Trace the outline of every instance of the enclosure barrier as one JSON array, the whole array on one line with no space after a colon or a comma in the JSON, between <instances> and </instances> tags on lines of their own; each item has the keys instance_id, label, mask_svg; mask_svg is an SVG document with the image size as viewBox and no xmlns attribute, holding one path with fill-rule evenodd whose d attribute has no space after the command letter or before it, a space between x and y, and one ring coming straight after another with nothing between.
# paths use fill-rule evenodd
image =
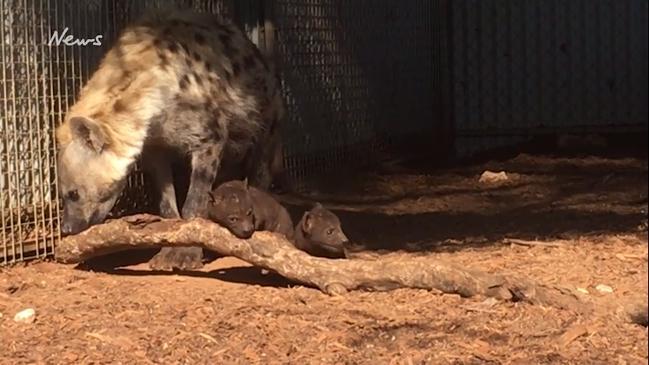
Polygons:
<instances>
[{"instance_id":1,"label":"enclosure barrier","mask_svg":"<svg viewBox=\"0 0 649 365\"><path fill-rule=\"evenodd\" d=\"M429 158L443 160L451 153L464 155L520 141L542 133L641 130L647 129L647 0L502 1L385 0L0 0L0 265L48 256L57 242L60 204L57 194L54 129L121 29L148 8L173 5L228 16L240 23L254 42L277 63L288 114L282 131L285 141L285 163L296 187L306 188L309 178L373 162L387 146L423 140ZM116 215L146 211L151 205L144 176L136 170L112 213ZM49 45L52 34L65 32L84 39L102 35L102 46Z\"/></svg>"},{"instance_id":2,"label":"enclosure barrier","mask_svg":"<svg viewBox=\"0 0 649 365\"><path fill-rule=\"evenodd\" d=\"M648 1L642 0L498 1L461 1L451 1L452 26L451 33L453 80L453 112L456 135L455 146L459 155L470 155L477 152L521 142L542 134L567 133L580 134L634 132L647 131L648 119L647 63Z\"/></svg>"},{"instance_id":3,"label":"enclosure barrier","mask_svg":"<svg viewBox=\"0 0 649 365\"><path fill-rule=\"evenodd\" d=\"M55 140L55 128L62 120L67 109L74 101L81 87L93 71L121 28L146 8L171 3L167 1L115 1L99 0L77 1L45 0L0 0L0 165L0 265L50 255L60 235L58 226L61 207L56 187ZM148 206L148 195L142 174L138 170L129 177L128 187L116 204L113 214L143 210ZM73 35L77 39L91 39L101 34L102 46L71 46L50 44L51 37L55 35ZM227 9L223 1L176 1L178 6L212 12L226 13Z\"/></svg>"},{"instance_id":4,"label":"enclosure barrier","mask_svg":"<svg viewBox=\"0 0 649 365\"><path fill-rule=\"evenodd\" d=\"M121 29L148 8L170 5L230 16L242 25L252 40L274 59L282 69L281 78L288 114L283 132L286 139L285 162L297 188L309 176L370 161L375 153L393 137L423 130L432 130L433 107L430 101L442 94L441 87L433 84L433 74L441 74L441 68L432 63L440 52L435 53L432 15L441 2L422 0L401 3L365 0L350 2L327 0L292 1L288 0L266 1L189 0L185 1L109 0L66 1L60 0L0 0L0 57L2 85L0 89L0 175L1 207L0 265L50 255L59 236L58 226L61 207L56 188L55 128ZM116 215L147 210L150 206L144 177L137 171L130 178L129 185L112 213ZM101 46L57 46L48 43L54 32L71 34L80 39L90 39L102 34ZM399 120L399 130L390 130L393 120Z\"/></svg>"}]
</instances>

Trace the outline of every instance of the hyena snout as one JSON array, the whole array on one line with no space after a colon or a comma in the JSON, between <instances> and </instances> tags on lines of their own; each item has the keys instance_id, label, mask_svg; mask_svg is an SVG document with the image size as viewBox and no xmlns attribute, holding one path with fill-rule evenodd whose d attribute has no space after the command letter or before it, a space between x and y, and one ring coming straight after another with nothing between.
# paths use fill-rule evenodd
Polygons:
<instances>
[{"instance_id":1,"label":"hyena snout","mask_svg":"<svg viewBox=\"0 0 649 365\"><path fill-rule=\"evenodd\" d=\"M349 245L349 240L346 236L342 231L338 231L328 238L323 240L323 242L319 242L322 247L327 250L334 253L343 253L346 246Z\"/></svg>"},{"instance_id":2,"label":"hyena snout","mask_svg":"<svg viewBox=\"0 0 649 365\"><path fill-rule=\"evenodd\" d=\"M332 235L327 235L323 238L321 243L325 245L329 246L333 249L342 249L343 246L349 243L349 240L344 233L340 230L335 230Z\"/></svg>"},{"instance_id":3,"label":"hyena snout","mask_svg":"<svg viewBox=\"0 0 649 365\"><path fill-rule=\"evenodd\" d=\"M337 241L339 245L343 246L349 243L349 241L348 237L344 234L342 230L341 229L338 233L337 237Z\"/></svg>"},{"instance_id":4,"label":"hyena snout","mask_svg":"<svg viewBox=\"0 0 649 365\"><path fill-rule=\"evenodd\" d=\"M246 225L241 228L241 233L248 238L252 236L255 230L253 225L251 224L247 225Z\"/></svg>"},{"instance_id":5,"label":"hyena snout","mask_svg":"<svg viewBox=\"0 0 649 365\"><path fill-rule=\"evenodd\" d=\"M61 222L61 233L64 235L75 235L89 228L89 227L103 222L110 212L113 203L112 200L104 204L100 204L94 209L75 209L76 207L72 204L66 204L64 201L64 207Z\"/></svg>"},{"instance_id":6,"label":"hyena snout","mask_svg":"<svg viewBox=\"0 0 649 365\"><path fill-rule=\"evenodd\" d=\"M61 223L61 232L64 236L77 234L87 229L90 225L88 221L81 219L75 217L64 213Z\"/></svg>"},{"instance_id":7,"label":"hyena snout","mask_svg":"<svg viewBox=\"0 0 649 365\"><path fill-rule=\"evenodd\" d=\"M232 230L235 235L236 236L241 239L249 239L254 234L255 228L253 224L247 222L243 222L236 227L232 227Z\"/></svg>"}]
</instances>

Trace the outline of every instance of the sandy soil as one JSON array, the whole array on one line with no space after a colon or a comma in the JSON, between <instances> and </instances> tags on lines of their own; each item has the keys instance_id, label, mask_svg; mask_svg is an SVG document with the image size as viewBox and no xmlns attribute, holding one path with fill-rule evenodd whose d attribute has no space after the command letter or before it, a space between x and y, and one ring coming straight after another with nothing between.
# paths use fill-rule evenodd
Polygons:
<instances>
[{"instance_id":1,"label":"sandy soil","mask_svg":"<svg viewBox=\"0 0 649 365\"><path fill-rule=\"evenodd\" d=\"M337 189L316 189L307 197L282 197L296 218L315 199L338 212L349 238L382 255L429 255L484 271L527 276L544 283L565 286L597 305L597 312L586 317L570 311L518 303L502 303L479 297L469 299L420 290L402 289L384 293L353 292L342 297L329 297L316 290L291 283L232 258L219 258L199 272L170 274L151 272L143 262L151 253L123 255L89 265L78 268L42 261L0 269L0 364L274 364L647 364L647 328L630 322L627 312L639 303L647 303L647 161L630 159L614 160L597 158L567 159L520 156L512 160L438 171L385 171L343 181L321 181ZM477 179L485 169L508 172L508 181L495 184L480 184ZM505 243L508 238L560 243L558 247L524 246ZM28 307L36 311L34 323L15 323L14 314ZM613 290L609 293L595 289L602 283Z\"/></svg>"}]
</instances>

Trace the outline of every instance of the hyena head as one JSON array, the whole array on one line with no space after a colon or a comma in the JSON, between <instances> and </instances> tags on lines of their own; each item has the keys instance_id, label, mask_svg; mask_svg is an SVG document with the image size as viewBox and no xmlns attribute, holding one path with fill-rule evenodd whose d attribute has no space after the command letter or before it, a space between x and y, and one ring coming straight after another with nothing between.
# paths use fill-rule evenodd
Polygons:
<instances>
[{"instance_id":1,"label":"hyena head","mask_svg":"<svg viewBox=\"0 0 649 365\"><path fill-rule=\"evenodd\" d=\"M73 116L57 130L59 149L57 165L58 169L58 189L63 202L63 214L61 224L61 230L64 235L76 234L95 224L101 223L107 216L125 185L128 167L111 149L111 145L108 135L97 122L85 117Z\"/></svg>"},{"instance_id":2,"label":"hyena head","mask_svg":"<svg viewBox=\"0 0 649 365\"><path fill-rule=\"evenodd\" d=\"M302 230L303 235L312 245L316 246L325 251L336 254L344 254L344 247L349 241L342 229L340 220L333 212L323 207L320 203L316 203L312 209L304 213L299 225L298 229Z\"/></svg>"},{"instance_id":3,"label":"hyena head","mask_svg":"<svg viewBox=\"0 0 649 365\"><path fill-rule=\"evenodd\" d=\"M209 202L208 215L209 219L228 229L232 234L241 239L248 239L253 235L255 228L255 218L253 208L253 202L249 191L247 179L243 180L234 180L223 183L209 193Z\"/></svg>"}]
</instances>

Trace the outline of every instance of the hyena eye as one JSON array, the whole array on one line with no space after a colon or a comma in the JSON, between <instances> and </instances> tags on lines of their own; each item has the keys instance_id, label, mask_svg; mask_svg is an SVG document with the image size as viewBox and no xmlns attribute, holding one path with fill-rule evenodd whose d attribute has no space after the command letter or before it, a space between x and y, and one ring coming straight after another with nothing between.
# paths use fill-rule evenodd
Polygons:
<instances>
[{"instance_id":1,"label":"hyena eye","mask_svg":"<svg viewBox=\"0 0 649 365\"><path fill-rule=\"evenodd\" d=\"M246 212L246 216L251 216L252 214L252 209L251 209Z\"/></svg>"},{"instance_id":2,"label":"hyena eye","mask_svg":"<svg viewBox=\"0 0 649 365\"><path fill-rule=\"evenodd\" d=\"M79 195L77 190L71 190L66 194L66 198L71 201L74 202L78 201L79 199Z\"/></svg>"},{"instance_id":3,"label":"hyena eye","mask_svg":"<svg viewBox=\"0 0 649 365\"><path fill-rule=\"evenodd\" d=\"M228 218L231 223L236 223L238 221L238 217L230 217Z\"/></svg>"},{"instance_id":4,"label":"hyena eye","mask_svg":"<svg viewBox=\"0 0 649 365\"><path fill-rule=\"evenodd\" d=\"M334 233L334 229L331 228L327 230L326 233L328 235L332 235Z\"/></svg>"}]
</instances>

